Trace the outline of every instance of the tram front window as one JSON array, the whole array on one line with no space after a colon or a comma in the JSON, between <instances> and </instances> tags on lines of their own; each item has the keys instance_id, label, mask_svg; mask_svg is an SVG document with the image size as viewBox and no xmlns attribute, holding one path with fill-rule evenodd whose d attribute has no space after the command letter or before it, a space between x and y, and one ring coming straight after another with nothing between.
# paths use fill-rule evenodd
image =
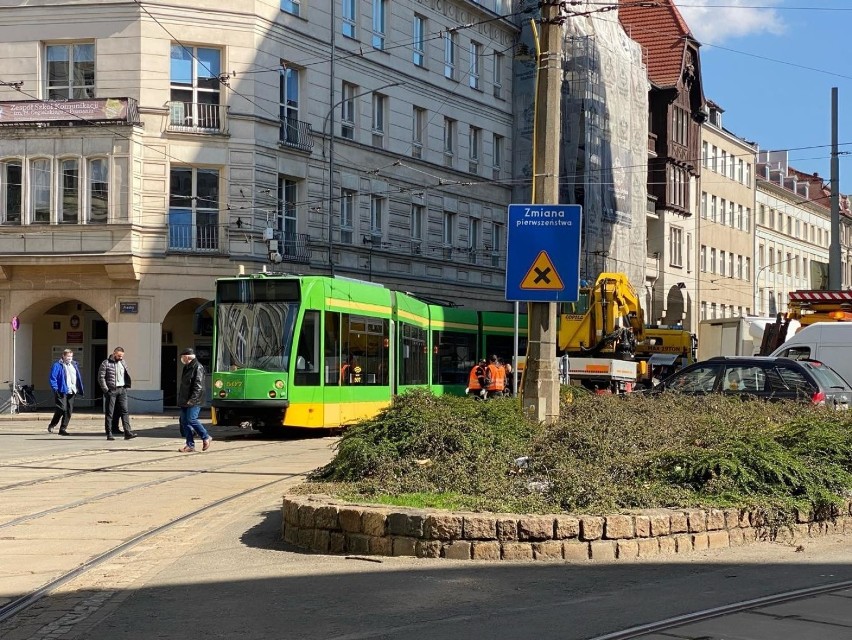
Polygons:
<instances>
[{"instance_id":1,"label":"tram front window","mask_svg":"<svg viewBox=\"0 0 852 640\"><path fill-rule=\"evenodd\" d=\"M294 303L272 302L257 302L252 304L240 303L219 303L217 311L217 350L216 371L223 372L246 368L272 372L287 370L293 337L295 322L299 305Z\"/></svg>"}]
</instances>

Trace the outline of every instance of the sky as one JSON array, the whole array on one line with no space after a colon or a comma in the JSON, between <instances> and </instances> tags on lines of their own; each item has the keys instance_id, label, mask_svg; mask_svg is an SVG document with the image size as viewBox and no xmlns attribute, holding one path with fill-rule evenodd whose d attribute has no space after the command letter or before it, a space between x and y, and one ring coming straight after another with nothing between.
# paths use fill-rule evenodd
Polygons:
<instances>
[{"instance_id":1,"label":"sky","mask_svg":"<svg viewBox=\"0 0 852 640\"><path fill-rule=\"evenodd\" d=\"M737 136L757 143L762 151L788 149L789 166L808 173L818 172L827 182L830 176L831 112L831 89L838 87L840 191L852 193L852 70L846 45L852 32L852 0L674 0L692 32L701 45L700 54L704 95L724 108L723 126Z\"/></svg>"}]
</instances>

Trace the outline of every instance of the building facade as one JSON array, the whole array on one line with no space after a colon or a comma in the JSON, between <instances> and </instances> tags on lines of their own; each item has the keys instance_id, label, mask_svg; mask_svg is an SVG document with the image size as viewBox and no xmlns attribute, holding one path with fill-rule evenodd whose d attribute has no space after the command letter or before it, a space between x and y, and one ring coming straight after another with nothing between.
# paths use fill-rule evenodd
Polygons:
<instances>
[{"instance_id":1,"label":"building facade","mask_svg":"<svg viewBox=\"0 0 852 640\"><path fill-rule=\"evenodd\" d=\"M152 412L175 403L179 348L193 345L202 361L209 361L212 331L209 316L194 324L194 312L212 297L214 278L246 271L325 273L359 278L469 306L503 308L506 206L510 203L513 118L511 58L517 32L504 1L391 0L214 4L178 2L147 6L107 2L73 5L37 1L3 8L0 53L0 318L20 320L18 332L0 332L0 375L33 381L43 396L50 363L66 345L77 349L90 397L98 364L117 344L125 347L134 382L131 409Z\"/></svg>"},{"instance_id":2,"label":"building facade","mask_svg":"<svg viewBox=\"0 0 852 640\"><path fill-rule=\"evenodd\" d=\"M701 156L702 160L699 213L697 224L699 317L703 320L752 314L754 300L752 283L754 259L754 230L753 213L755 205L754 166L757 150L755 145L741 139L725 129L722 122L723 110L715 103L708 101L708 118L702 126Z\"/></svg>"}]
</instances>

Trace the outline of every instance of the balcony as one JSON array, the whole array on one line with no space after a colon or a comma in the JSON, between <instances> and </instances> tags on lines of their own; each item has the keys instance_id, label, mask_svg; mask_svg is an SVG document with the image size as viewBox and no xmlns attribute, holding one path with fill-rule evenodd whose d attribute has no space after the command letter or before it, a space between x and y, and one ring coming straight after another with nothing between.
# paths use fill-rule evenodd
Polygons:
<instances>
[{"instance_id":1,"label":"balcony","mask_svg":"<svg viewBox=\"0 0 852 640\"><path fill-rule=\"evenodd\" d=\"M132 250L131 230L129 224L105 224L21 225L5 224L0 226L0 254L5 260L20 258L26 261L37 255L59 256L66 261L76 255L88 257L95 255L112 255L129 254Z\"/></svg>"},{"instance_id":2,"label":"balcony","mask_svg":"<svg viewBox=\"0 0 852 640\"><path fill-rule=\"evenodd\" d=\"M223 232L219 225L213 224L168 224L168 250L172 253L202 253L214 255L220 255L226 252L223 248L226 244L221 236Z\"/></svg>"},{"instance_id":3,"label":"balcony","mask_svg":"<svg viewBox=\"0 0 852 640\"><path fill-rule=\"evenodd\" d=\"M309 234L291 233L283 233L279 232L275 234L275 239L278 243L278 251L281 257L281 262L308 264L310 261Z\"/></svg>"},{"instance_id":4,"label":"balcony","mask_svg":"<svg viewBox=\"0 0 852 640\"><path fill-rule=\"evenodd\" d=\"M167 130L172 132L203 133L207 134L216 133L222 134L227 133L226 122L227 107L223 105L203 103L190 103L175 101L170 101L168 105L169 111L169 119Z\"/></svg>"},{"instance_id":5,"label":"balcony","mask_svg":"<svg viewBox=\"0 0 852 640\"><path fill-rule=\"evenodd\" d=\"M309 123L294 119L281 120L279 144L304 151L310 151L313 147L313 133L311 125Z\"/></svg>"}]
</instances>

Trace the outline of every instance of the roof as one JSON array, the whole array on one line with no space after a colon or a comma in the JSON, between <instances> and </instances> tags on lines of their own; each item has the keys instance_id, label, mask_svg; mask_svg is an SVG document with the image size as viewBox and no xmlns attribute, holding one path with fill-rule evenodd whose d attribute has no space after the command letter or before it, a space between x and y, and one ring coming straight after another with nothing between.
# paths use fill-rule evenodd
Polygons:
<instances>
[{"instance_id":1,"label":"roof","mask_svg":"<svg viewBox=\"0 0 852 640\"><path fill-rule=\"evenodd\" d=\"M646 51L648 74L650 81L660 87L669 87L677 85L682 73L688 39L698 45L686 23L672 0L661 0L654 6L639 6L632 0L619 0L619 19L628 36L640 44Z\"/></svg>"}]
</instances>

